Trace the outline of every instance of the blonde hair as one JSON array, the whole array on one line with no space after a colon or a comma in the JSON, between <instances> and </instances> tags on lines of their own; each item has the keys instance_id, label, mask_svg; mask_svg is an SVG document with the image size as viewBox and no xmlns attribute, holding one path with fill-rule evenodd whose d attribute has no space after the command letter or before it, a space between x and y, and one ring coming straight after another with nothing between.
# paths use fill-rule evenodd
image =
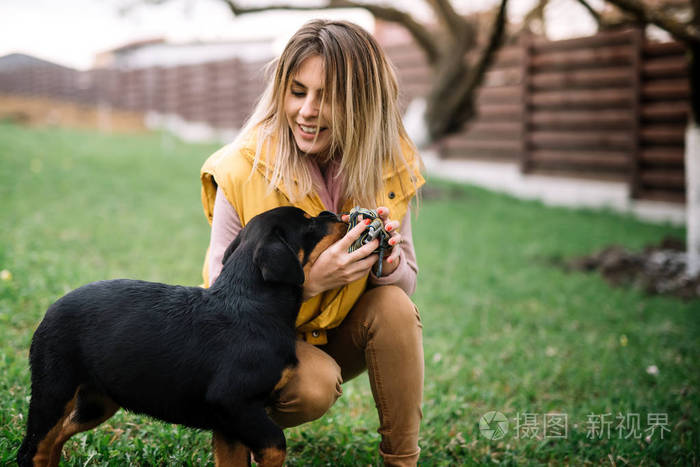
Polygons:
<instances>
[{"instance_id":1,"label":"blonde hair","mask_svg":"<svg viewBox=\"0 0 700 467\"><path fill-rule=\"evenodd\" d=\"M401 149L402 140L418 155L404 128L398 104L398 86L395 72L379 46L369 33L355 24L344 21L312 20L304 25L290 39L280 57L271 63L275 70L253 112L240 133L241 137L255 130L259 131L253 170L257 167L263 151L267 153L273 167L270 176L270 190L283 184L293 201L302 198L313 190L312 174L302 158L309 156L297 148L292 132L287 122L284 106L285 97L300 66L308 57L321 56L324 65L325 79L321 108L327 100L330 106L330 156L341 154L338 176L345 181L343 198L366 207L373 207L383 187L383 170L386 165L395 170L407 164Z\"/></svg>"}]
</instances>

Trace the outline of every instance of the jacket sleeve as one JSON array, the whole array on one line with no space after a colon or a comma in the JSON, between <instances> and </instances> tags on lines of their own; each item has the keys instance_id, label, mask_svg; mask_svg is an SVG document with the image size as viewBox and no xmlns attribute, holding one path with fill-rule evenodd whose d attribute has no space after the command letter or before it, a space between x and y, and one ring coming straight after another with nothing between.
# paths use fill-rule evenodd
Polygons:
<instances>
[{"instance_id":1,"label":"jacket sleeve","mask_svg":"<svg viewBox=\"0 0 700 467\"><path fill-rule=\"evenodd\" d=\"M411 222L410 209L408 209L400 225L400 231L402 240L399 264L397 268L390 274L379 278L372 272L370 272L369 283L374 286L387 285L394 285L399 287L405 291L409 297L414 293L416 286L418 270L414 246L412 239Z\"/></svg>"}]
</instances>

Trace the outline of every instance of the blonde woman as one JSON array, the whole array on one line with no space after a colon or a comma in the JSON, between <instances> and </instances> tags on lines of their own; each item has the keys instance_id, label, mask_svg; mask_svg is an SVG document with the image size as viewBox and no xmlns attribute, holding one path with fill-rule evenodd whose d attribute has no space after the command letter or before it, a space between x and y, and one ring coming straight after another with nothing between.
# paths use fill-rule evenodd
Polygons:
<instances>
[{"instance_id":1,"label":"blonde woman","mask_svg":"<svg viewBox=\"0 0 700 467\"><path fill-rule=\"evenodd\" d=\"M274 74L253 113L237 139L208 158L201 171L203 207L213 229L203 273L206 286L216 281L224 251L245 224L257 214L281 205L296 205L315 217L320 211L346 212L357 205L376 209L389 230L391 247L382 264L382 278L374 275L376 240L349 254L347 249L366 227L362 222L318 258L306 277L303 302L297 320L299 364L269 414L281 427L292 427L321 417L342 394L341 384L367 370L380 421L380 452L386 465L416 465L420 450L418 445L423 379L422 329L418 312L409 297L414 292L418 270L411 234L409 203L424 180L419 172L420 160L401 123L396 76L376 41L361 28L349 22L313 20L294 33L276 64Z\"/></svg>"}]
</instances>

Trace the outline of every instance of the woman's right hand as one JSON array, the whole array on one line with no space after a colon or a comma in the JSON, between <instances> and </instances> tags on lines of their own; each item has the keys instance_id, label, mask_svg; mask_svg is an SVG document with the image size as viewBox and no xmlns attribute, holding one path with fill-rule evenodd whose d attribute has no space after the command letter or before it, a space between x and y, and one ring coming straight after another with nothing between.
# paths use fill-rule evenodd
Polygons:
<instances>
[{"instance_id":1,"label":"woman's right hand","mask_svg":"<svg viewBox=\"0 0 700 467\"><path fill-rule=\"evenodd\" d=\"M378 255L372 253L379 246L379 240L374 240L349 254L348 249L361 235L371 221L365 220L360 222L343 237L324 251L310 268L303 287L303 300L305 301L322 292L348 284L359 279L368 273L378 259Z\"/></svg>"}]
</instances>

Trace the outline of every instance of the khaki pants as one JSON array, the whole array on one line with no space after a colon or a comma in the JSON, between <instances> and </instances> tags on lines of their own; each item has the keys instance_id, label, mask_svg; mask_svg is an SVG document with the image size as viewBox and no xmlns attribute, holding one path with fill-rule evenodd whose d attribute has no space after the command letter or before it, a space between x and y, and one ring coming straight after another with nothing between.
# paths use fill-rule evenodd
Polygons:
<instances>
[{"instance_id":1,"label":"khaki pants","mask_svg":"<svg viewBox=\"0 0 700 467\"><path fill-rule=\"evenodd\" d=\"M342 393L341 384L367 370L372 392L379 413L381 441L380 452L387 466L416 466L420 451L418 446L424 369L421 321L416 307L402 289L394 286L382 286L366 291L339 327L328 332L328 344L317 347L302 341L297 344L298 367L286 386L281 389L279 400L270 410L271 418L282 427L292 427L321 417L335 402Z\"/></svg>"}]
</instances>

